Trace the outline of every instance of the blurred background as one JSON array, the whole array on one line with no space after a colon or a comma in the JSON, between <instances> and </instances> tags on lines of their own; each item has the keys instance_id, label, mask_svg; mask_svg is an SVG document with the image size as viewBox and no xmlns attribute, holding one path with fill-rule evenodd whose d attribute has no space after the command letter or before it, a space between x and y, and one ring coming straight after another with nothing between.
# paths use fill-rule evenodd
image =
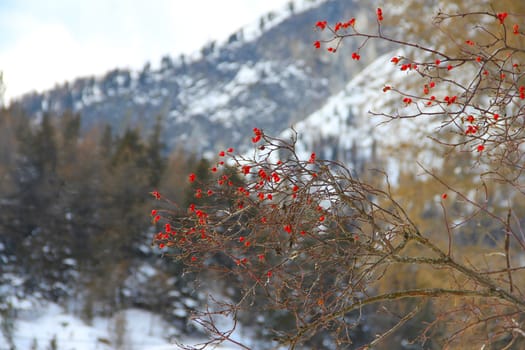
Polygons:
<instances>
[{"instance_id":1,"label":"blurred background","mask_svg":"<svg viewBox=\"0 0 525 350\"><path fill-rule=\"evenodd\" d=\"M140 0L105 0L86 1L48 0L44 1L32 0L3 0L0 4L0 67L4 74L4 83L7 87L5 94L6 101L34 90L41 91L81 76L103 74L115 67L141 69L147 61L157 64L163 55L193 54L208 42L225 38L236 30L255 21L266 12L278 9L286 4L287 0L231 0L220 2L207 0L195 1L180 1L158 0L148 2Z\"/></svg>"},{"instance_id":2,"label":"blurred background","mask_svg":"<svg viewBox=\"0 0 525 350\"><path fill-rule=\"evenodd\" d=\"M182 266L169 258L170 251L152 245L152 238L162 227L152 223L151 210L161 205L150 193L157 190L184 213L188 205L197 201L186 175L193 172L204 182L220 151L232 146L239 154L251 149L252 128L257 127L272 136L290 135L290 126L298 131L297 152L340 161L359 174L366 168L386 168L394 182L396 195L408 202L409 214L429 232L442 224L439 196L444 188L413 174L416 160L433 168L441 158L441 149L424 148L431 125L382 124L370 117L369 110L395 114L401 101L381 92L386 83L408 90L419 87L390 62L391 57L403 55L384 44L371 41L361 50L359 41L346 40L335 55L314 47L314 41L331 38L329 33L316 30L315 23L321 19L333 23L356 18L356 29L376 32L375 10L379 1L337 0L205 0L183 1L96 0L84 1L52 0L1 0L0 5L0 70L3 74L0 119L0 350L27 349L173 349L173 341L199 341L207 337L191 320L191 313L206 304L208 291L234 300L238 294L230 280L213 276L196 288L194 275L182 274ZM428 19L439 9L449 11L484 9L488 1L407 0L383 3L384 27L391 35L429 45L454 46L450 39L439 41ZM240 315L242 327L234 336L260 350L275 347L265 326L276 324L285 329L294 325L294 315L268 310L255 316L249 313ZM473 153L466 153L435 167L438 175L459 177L466 193L477 185L471 182ZM351 330L356 346L370 340L392 320L371 310L358 316L361 324ZM397 334L387 349L420 349L408 341L432 314L431 307ZM381 287L439 281L439 276L400 270ZM333 349L328 333L311 338L311 349ZM497 4L511 13L523 13L525 4L505 0ZM475 243L476 223L462 227L464 242ZM483 223L483 227L500 233L502 228ZM351 54L359 50L361 61L351 60Z\"/></svg>"}]
</instances>

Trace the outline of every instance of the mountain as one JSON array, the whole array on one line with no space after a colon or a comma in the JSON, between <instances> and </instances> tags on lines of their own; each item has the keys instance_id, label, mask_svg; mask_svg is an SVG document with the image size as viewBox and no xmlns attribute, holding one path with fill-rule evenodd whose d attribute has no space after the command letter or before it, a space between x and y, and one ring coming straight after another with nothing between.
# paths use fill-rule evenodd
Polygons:
<instances>
[{"instance_id":1,"label":"mountain","mask_svg":"<svg viewBox=\"0 0 525 350\"><path fill-rule=\"evenodd\" d=\"M416 104L407 105L402 101L403 96L388 90L382 90L387 85L402 91L416 95L418 94L416 82L420 81L414 72L400 70L399 66L391 62L392 57L410 57L411 53L400 49L385 54L374 60L359 73L352 78L340 92L332 96L317 110L293 126L297 139L296 150L305 160L314 150L322 159L336 159L359 171L366 162L380 162L388 171L389 175L395 178L398 174L400 167L406 168L415 165L417 161L428 166L439 166L442 159L433 153L433 142L429 137L440 128L442 121L440 117L412 118L390 120L381 114L395 115L410 115L419 113ZM426 112L438 112L437 107L419 106ZM281 132L282 137L291 138L292 128ZM445 93L441 87L437 85L434 92ZM404 147L413 144L416 139L419 147Z\"/></svg>"},{"instance_id":2,"label":"mountain","mask_svg":"<svg viewBox=\"0 0 525 350\"><path fill-rule=\"evenodd\" d=\"M320 37L314 24L321 19L331 23L355 17L361 30L365 30L368 22L367 16L374 15L368 8L363 9L357 1L339 0L294 0L281 11L268 13L251 26L239 30L222 43L211 42L193 56L163 57L158 70L147 64L140 72L117 68L100 77L80 78L45 92L26 95L13 103L37 118L46 112L61 113L68 109L80 113L85 128L102 123L109 123L117 133L128 127L140 126L147 130L154 124L157 117L163 118L164 139L170 149L180 146L187 150L200 154L226 146L243 148L253 127L259 127L271 134L275 134L313 113L335 93L339 92L355 74L363 68L362 64L351 59L350 54L358 43L345 43L338 54L332 56L323 50L315 50L312 43ZM377 56L376 51L384 50L370 43L362 53L369 58Z\"/></svg>"}]
</instances>

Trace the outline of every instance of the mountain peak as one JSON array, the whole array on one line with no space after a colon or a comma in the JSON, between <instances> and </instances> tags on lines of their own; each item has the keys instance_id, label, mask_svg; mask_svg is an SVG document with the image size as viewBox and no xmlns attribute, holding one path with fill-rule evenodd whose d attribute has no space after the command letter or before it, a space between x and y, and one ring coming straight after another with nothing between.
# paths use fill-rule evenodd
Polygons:
<instances>
[{"instance_id":1,"label":"mountain peak","mask_svg":"<svg viewBox=\"0 0 525 350\"><path fill-rule=\"evenodd\" d=\"M162 116L165 141L170 148L181 147L200 154L223 146L242 147L254 125L275 134L303 119L323 105L326 99L343 88L353 75L362 68L362 64L348 59L344 51L356 49L350 43L337 54L327 57L326 53L315 49L312 45L319 35L313 26L321 18L333 22L355 16L359 8L353 0L296 0L290 2L280 11L271 12L261 17L259 21L234 33L222 43L212 42L202 48L198 55L173 59L168 56L163 57L159 69L153 69L148 64L139 72L122 69L112 70L102 77L81 78L43 93L24 96L16 103L33 115L50 112L59 114L69 109L81 114L84 127L88 128L101 123L110 124L117 133L127 127L140 127L147 131L158 116Z\"/></svg>"}]
</instances>

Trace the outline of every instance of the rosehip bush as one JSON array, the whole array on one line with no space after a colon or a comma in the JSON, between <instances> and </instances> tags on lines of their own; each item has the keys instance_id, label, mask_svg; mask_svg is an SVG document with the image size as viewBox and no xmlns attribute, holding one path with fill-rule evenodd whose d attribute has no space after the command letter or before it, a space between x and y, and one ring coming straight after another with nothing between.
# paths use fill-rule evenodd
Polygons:
<instances>
[{"instance_id":1,"label":"rosehip bush","mask_svg":"<svg viewBox=\"0 0 525 350\"><path fill-rule=\"evenodd\" d=\"M389 11L378 7L374 13L377 30L373 33L362 33L355 18L332 24L320 19L314 26L321 36L312 49L340 54L345 40L360 40L360 47L349 55L350 59L361 60L361 49L371 40L380 40L403 49L403 53L392 56L385 63L403 71L416 89L405 90L395 85L385 85L377 95L394 94L399 104L390 111L371 111L391 124L409 118L415 123L437 122L431 138L441 151L445 163L455 156L470 155L469 181L476 190L474 195L438 171L421 166L420 172L443 189L435 194L441 210L439 225L428 231L419 217L413 216L406 199L396 197L396 184L390 182L388 173L379 171L367 181L340 162L321 159L314 152L305 157L296 152L296 134L289 139L276 138L255 127L248 138L253 145L253 152L240 154L231 149L217 151L217 160L209 169L212 181L203 182L194 174L187 175L196 201L185 208L157 208L151 213L154 224L160 229L153 242L167 254L184 263L188 271L226 278L238 288L237 296L217 296L216 304L195 315L196 320L208 330L213 338L202 347L226 341L248 349L232 336L233 329L223 330L217 326L217 315L231 315L235 325L240 313L259 314L273 310L287 316L287 324L268 324L266 334L291 349L314 344L321 338L338 348L385 348L407 324L417 325L417 334L407 341L431 348L518 348L525 345L525 306L522 258L525 252L525 234L522 228L525 207L524 158L525 122L524 36L519 23L523 16L514 13L486 11L435 15L434 22L446 36L446 27L460 26L464 20L474 18L477 25L464 31L465 37L453 37L454 47L437 48L387 35ZM359 325L366 322L365 315L384 314L388 321L378 319L374 336L358 336ZM477 237L484 242L473 250L458 236L466 227L475 227ZM424 282L404 276L403 283L388 282L399 270L427 276ZM157 192L152 192L157 200L166 200Z\"/></svg>"}]
</instances>

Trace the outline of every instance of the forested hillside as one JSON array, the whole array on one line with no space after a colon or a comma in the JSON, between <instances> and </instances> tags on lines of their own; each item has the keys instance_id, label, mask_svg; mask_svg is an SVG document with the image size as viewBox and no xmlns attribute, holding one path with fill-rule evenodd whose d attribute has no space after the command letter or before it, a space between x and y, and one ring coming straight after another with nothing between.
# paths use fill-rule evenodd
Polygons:
<instances>
[{"instance_id":1,"label":"forested hillside","mask_svg":"<svg viewBox=\"0 0 525 350\"><path fill-rule=\"evenodd\" d=\"M160 120L145 139L137 129L126 129L117 136L108 125L81 132L81 116L68 113L58 116L45 115L36 126L27 115L15 109L7 109L0 113L2 152L0 165L1 189L0 211L2 272L2 282L5 286L16 282L16 290L2 289L4 302L10 298L41 298L61 303L70 298L78 298L79 304L71 311L79 312L87 319L99 314L110 314L126 306L141 305L173 318L175 309L184 319L184 304L173 304L189 292L188 282L177 277L177 266L158 258L158 252L150 246L152 227L148 212L151 197L148 193L161 186L183 204L186 184L180 177L180 173L197 169L199 161L190 154L174 151L167 156L159 136ZM165 295L175 289L181 292L170 298Z\"/></svg>"}]
</instances>

